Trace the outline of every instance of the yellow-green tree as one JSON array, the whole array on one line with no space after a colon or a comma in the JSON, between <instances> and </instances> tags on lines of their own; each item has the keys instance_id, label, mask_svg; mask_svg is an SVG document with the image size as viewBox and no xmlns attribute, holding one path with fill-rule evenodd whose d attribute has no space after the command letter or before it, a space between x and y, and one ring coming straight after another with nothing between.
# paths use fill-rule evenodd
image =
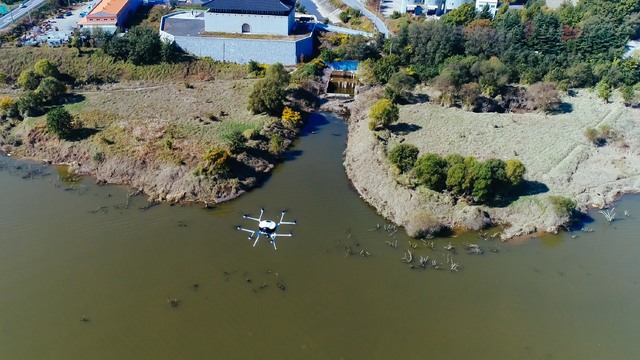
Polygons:
<instances>
[{"instance_id":1,"label":"yellow-green tree","mask_svg":"<svg viewBox=\"0 0 640 360\"><path fill-rule=\"evenodd\" d=\"M373 105L370 111L369 115L371 119L369 126L370 130L375 130L380 128L384 128L392 123L397 121L399 117L399 110L397 106L391 100L387 99L380 99Z\"/></svg>"}]
</instances>

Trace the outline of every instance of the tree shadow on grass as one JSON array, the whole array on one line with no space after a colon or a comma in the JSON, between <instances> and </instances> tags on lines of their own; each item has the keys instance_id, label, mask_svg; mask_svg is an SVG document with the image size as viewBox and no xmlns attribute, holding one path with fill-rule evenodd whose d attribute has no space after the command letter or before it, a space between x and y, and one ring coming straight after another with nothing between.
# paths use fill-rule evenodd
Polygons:
<instances>
[{"instance_id":1,"label":"tree shadow on grass","mask_svg":"<svg viewBox=\"0 0 640 360\"><path fill-rule=\"evenodd\" d=\"M422 127L418 125L414 124L402 123L396 123L398 124L394 124L387 126L388 130L395 134L402 135L406 135L412 132L418 131L418 130L422 129Z\"/></svg>"},{"instance_id":2,"label":"tree shadow on grass","mask_svg":"<svg viewBox=\"0 0 640 360\"><path fill-rule=\"evenodd\" d=\"M563 102L558 105L552 109L548 111L548 114L553 115L567 114L572 112L573 110L573 105L569 103Z\"/></svg>"},{"instance_id":3,"label":"tree shadow on grass","mask_svg":"<svg viewBox=\"0 0 640 360\"><path fill-rule=\"evenodd\" d=\"M72 93L65 96L63 101L64 101L65 104L74 104L82 102L87 98L84 96L85 95Z\"/></svg>"},{"instance_id":4,"label":"tree shadow on grass","mask_svg":"<svg viewBox=\"0 0 640 360\"><path fill-rule=\"evenodd\" d=\"M66 140L74 142L77 141L81 141L86 139L100 132L101 130L93 128L82 128L78 129L73 129L69 135L66 139Z\"/></svg>"},{"instance_id":5,"label":"tree shadow on grass","mask_svg":"<svg viewBox=\"0 0 640 360\"><path fill-rule=\"evenodd\" d=\"M511 193L505 196L501 196L485 204L491 207L503 208L508 206L519 199L520 197L525 196L537 195L538 194L547 193L549 189L546 184L536 181L531 181L523 180L521 184Z\"/></svg>"},{"instance_id":6,"label":"tree shadow on grass","mask_svg":"<svg viewBox=\"0 0 640 360\"><path fill-rule=\"evenodd\" d=\"M430 100L429 96L426 94L412 94L408 100L407 98L407 103L410 104L420 104L429 102Z\"/></svg>"}]
</instances>

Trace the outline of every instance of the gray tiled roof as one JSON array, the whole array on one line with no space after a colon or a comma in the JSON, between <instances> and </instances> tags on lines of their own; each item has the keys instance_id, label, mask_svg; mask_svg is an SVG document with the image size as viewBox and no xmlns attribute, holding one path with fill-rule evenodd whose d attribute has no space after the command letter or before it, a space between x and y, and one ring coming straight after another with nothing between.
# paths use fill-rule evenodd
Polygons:
<instances>
[{"instance_id":1,"label":"gray tiled roof","mask_svg":"<svg viewBox=\"0 0 640 360\"><path fill-rule=\"evenodd\" d=\"M212 0L204 3L203 6L210 9L210 11L215 12L249 14L280 15L288 15L295 5L295 0Z\"/></svg>"}]
</instances>

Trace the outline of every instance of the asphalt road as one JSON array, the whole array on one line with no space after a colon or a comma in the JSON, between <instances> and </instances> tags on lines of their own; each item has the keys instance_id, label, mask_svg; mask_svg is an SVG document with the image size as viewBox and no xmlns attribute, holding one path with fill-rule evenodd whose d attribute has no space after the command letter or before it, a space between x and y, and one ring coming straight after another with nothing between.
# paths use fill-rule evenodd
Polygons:
<instances>
[{"instance_id":1,"label":"asphalt road","mask_svg":"<svg viewBox=\"0 0 640 360\"><path fill-rule=\"evenodd\" d=\"M0 19L0 30L4 29L12 24L12 18L14 22L26 15L32 10L38 7L43 4L47 0L29 0L26 4L26 8L20 7L16 8L2 17Z\"/></svg>"}]
</instances>

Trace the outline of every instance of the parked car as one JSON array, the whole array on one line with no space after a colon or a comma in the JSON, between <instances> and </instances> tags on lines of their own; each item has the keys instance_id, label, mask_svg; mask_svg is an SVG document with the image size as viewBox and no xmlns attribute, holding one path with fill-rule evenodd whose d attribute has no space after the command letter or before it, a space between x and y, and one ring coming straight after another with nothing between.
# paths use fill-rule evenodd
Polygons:
<instances>
[{"instance_id":1,"label":"parked car","mask_svg":"<svg viewBox=\"0 0 640 360\"><path fill-rule=\"evenodd\" d=\"M85 17L87 13L85 12L81 12L80 15L80 17Z\"/></svg>"},{"instance_id":2,"label":"parked car","mask_svg":"<svg viewBox=\"0 0 640 360\"><path fill-rule=\"evenodd\" d=\"M56 17L56 19L64 19L64 15L62 14L58 14Z\"/></svg>"},{"instance_id":3,"label":"parked car","mask_svg":"<svg viewBox=\"0 0 640 360\"><path fill-rule=\"evenodd\" d=\"M72 14L72 12L70 11L68 11L64 14L67 16L71 16Z\"/></svg>"}]
</instances>

